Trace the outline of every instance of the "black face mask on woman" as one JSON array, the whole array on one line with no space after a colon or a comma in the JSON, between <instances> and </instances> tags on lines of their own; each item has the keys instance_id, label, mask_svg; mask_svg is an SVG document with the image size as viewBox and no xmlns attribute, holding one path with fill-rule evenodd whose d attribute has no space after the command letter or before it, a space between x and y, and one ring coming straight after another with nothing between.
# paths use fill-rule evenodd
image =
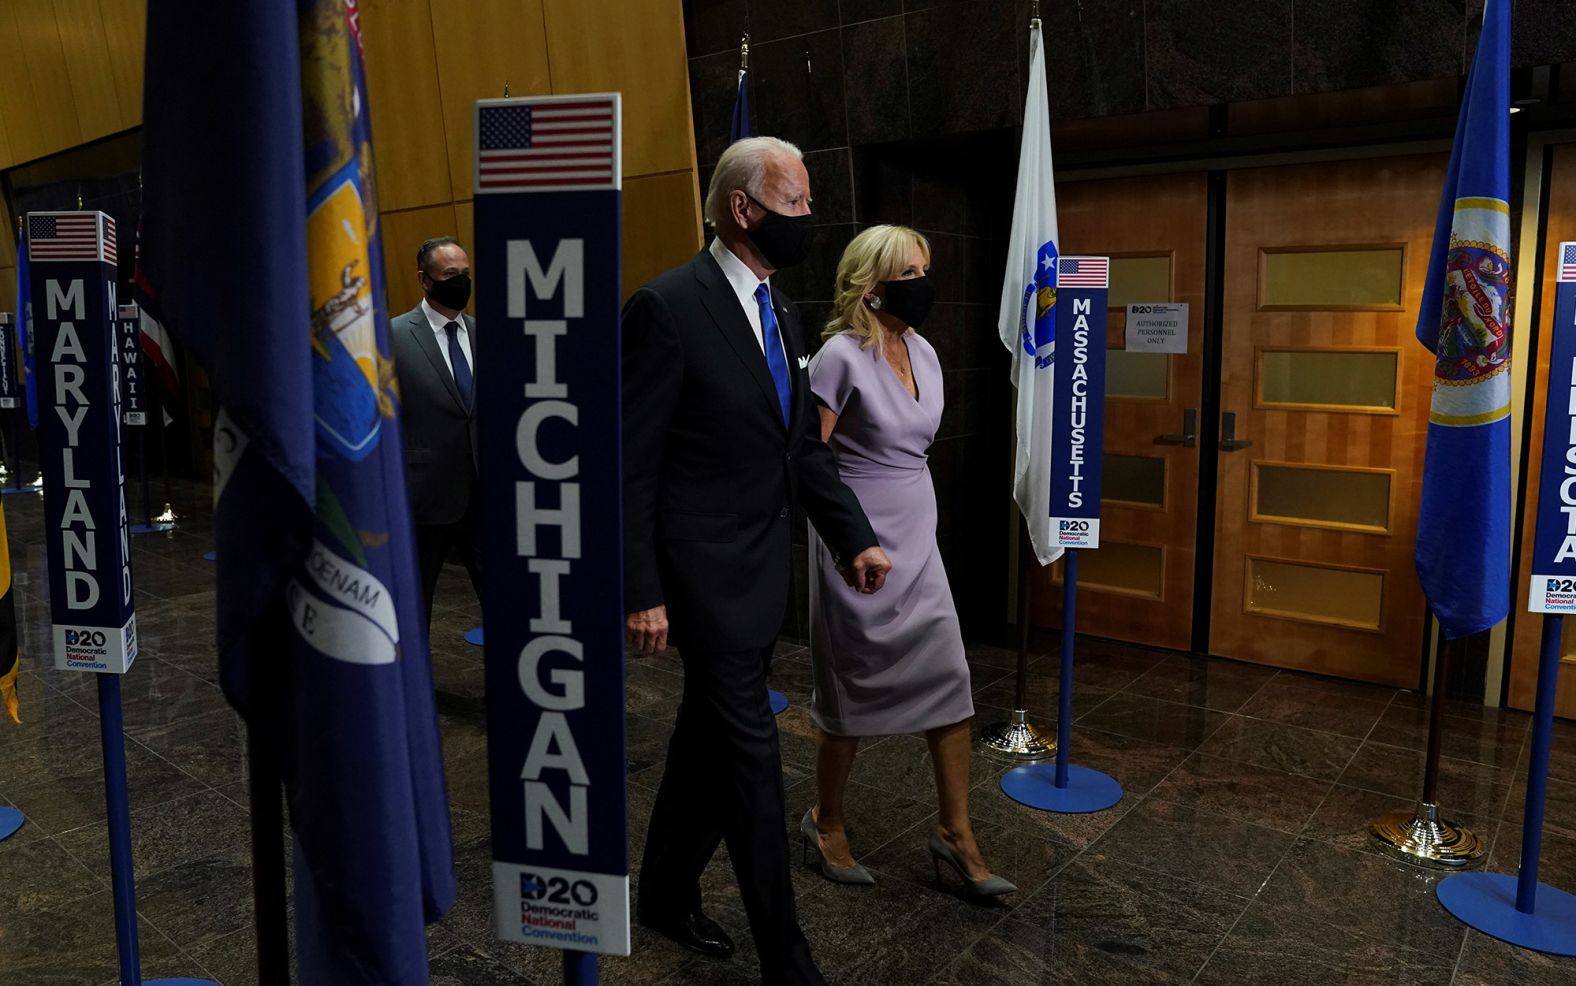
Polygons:
<instances>
[{"instance_id":1,"label":"black face mask on woman","mask_svg":"<svg viewBox=\"0 0 1576 986\"><path fill-rule=\"evenodd\" d=\"M427 293L434 301L450 310L462 310L470 299L472 285L469 273L460 273L443 280L434 280Z\"/></svg>"},{"instance_id":2,"label":"black face mask on woman","mask_svg":"<svg viewBox=\"0 0 1576 986\"><path fill-rule=\"evenodd\" d=\"M894 280L880 282L885 289L885 299L872 296L868 305L875 310L885 311L911 328L919 328L929 316L935 300L935 289L927 275L918 278Z\"/></svg>"},{"instance_id":3,"label":"black face mask on woman","mask_svg":"<svg viewBox=\"0 0 1576 986\"><path fill-rule=\"evenodd\" d=\"M745 191L747 198L764 212L763 219L745 231L767 263L776 271L795 266L808 257L813 231L813 220L811 215L789 216L773 212Z\"/></svg>"}]
</instances>

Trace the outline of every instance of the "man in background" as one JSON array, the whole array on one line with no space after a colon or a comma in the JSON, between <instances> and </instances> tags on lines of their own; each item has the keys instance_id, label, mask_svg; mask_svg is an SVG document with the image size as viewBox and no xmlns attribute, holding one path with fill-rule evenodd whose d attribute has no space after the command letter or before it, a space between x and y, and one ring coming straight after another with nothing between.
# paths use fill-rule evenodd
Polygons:
<instances>
[{"instance_id":1,"label":"man in background","mask_svg":"<svg viewBox=\"0 0 1576 986\"><path fill-rule=\"evenodd\" d=\"M415 309L391 320L393 345L401 398L404 446L427 625L430 633L433 599L442 566L452 550L458 549L478 597L482 596L480 492L476 449L474 319L463 311L471 295L470 265L466 252L453 237L443 236L425 240L417 252L417 274L425 297Z\"/></svg>"}]
</instances>

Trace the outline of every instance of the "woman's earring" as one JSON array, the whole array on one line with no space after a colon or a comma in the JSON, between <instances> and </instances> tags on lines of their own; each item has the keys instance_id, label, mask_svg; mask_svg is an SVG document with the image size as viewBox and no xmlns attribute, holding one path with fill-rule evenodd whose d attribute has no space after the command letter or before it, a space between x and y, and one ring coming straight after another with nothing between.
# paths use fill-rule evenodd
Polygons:
<instances>
[{"instance_id":1,"label":"woman's earring","mask_svg":"<svg viewBox=\"0 0 1576 986\"><path fill-rule=\"evenodd\" d=\"M871 295L866 298L866 305L873 310L880 310L882 307L882 301L880 297Z\"/></svg>"}]
</instances>

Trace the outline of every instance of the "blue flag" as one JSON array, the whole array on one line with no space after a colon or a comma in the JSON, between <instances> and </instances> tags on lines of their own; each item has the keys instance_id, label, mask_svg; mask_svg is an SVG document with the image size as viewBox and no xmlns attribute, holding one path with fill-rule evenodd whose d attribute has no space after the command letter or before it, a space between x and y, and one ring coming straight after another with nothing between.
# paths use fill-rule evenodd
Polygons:
<instances>
[{"instance_id":1,"label":"blue flag","mask_svg":"<svg viewBox=\"0 0 1576 986\"><path fill-rule=\"evenodd\" d=\"M347 0L248 0L194 7L178 0L150 0L146 43L143 219L138 300L206 367L215 396L215 530L218 553L218 644L222 687L247 721L252 741L269 744L281 764L294 834L298 982L420 985L428 982L424 925L448 909L455 892L451 838L405 478L378 230L357 5Z\"/></svg>"},{"instance_id":2,"label":"blue flag","mask_svg":"<svg viewBox=\"0 0 1576 986\"><path fill-rule=\"evenodd\" d=\"M31 320L30 276L26 237L19 235L17 250L17 271L16 312L18 349L23 370L24 405L30 430L38 430L38 404L34 373L34 347Z\"/></svg>"},{"instance_id":3,"label":"blue flag","mask_svg":"<svg viewBox=\"0 0 1576 986\"><path fill-rule=\"evenodd\" d=\"M749 106L747 80L747 69L741 68L738 74L736 98L731 121L729 143L733 143L741 139L753 136Z\"/></svg>"},{"instance_id":4,"label":"blue flag","mask_svg":"<svg viewBox=\"0 0 1576 986\"><path fill-rule=\"evenodd\" d=\"M1467 82L1436 226L1419 313L1417 337L1436 357L1415 557L1420 582L1447 640L1488 629L1507 616L1510 602L1510 354L1508 294L1511 274L1509 128L1510 0L1488 0L1477 52Z\"/></svg>"}]
</instances>

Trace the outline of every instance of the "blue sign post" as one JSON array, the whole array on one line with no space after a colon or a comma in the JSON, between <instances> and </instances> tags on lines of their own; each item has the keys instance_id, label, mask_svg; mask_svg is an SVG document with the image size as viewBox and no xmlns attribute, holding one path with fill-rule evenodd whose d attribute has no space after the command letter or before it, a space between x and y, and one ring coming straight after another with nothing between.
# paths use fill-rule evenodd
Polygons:
<instances>
[{"instance_id":1,"label":"blue sign post","mask_svg":"<svg viewBox=\"0 0 1576 986\"><path fill-rule=\"evenodd\" d=\"M151 487L147 461L146 429L147 405L145 386L146 376L141 347L140 308L135 304L121 304L116 323L116 343L119 354L118 367L122 405L122 420L125 426L136 429L137 458L142 505L142 520L128 528L133 535L169 531L174 524L153 521L151 506Z\"/></svg>"},{"instance_id":2,"label":"blue sign post","mask_svg":"<svg viewBox=\"0 0 1576 986\"><path fill-rule=\"evenodd\" d=\"M120 681L137 656L138 646L122 459L120 373L118 368L115 228L113 218L98 212L30 213L26 218L31 286L40 424L38 432L45 487L44 529L48 562L54 661L56 669L96 672L117 944L122 986L141 984Z\"/></svg>"},{"instance_id":3,"label":"blue sign post","mask_svg":"<svg viewBox=\"0 0 1576 986\"><path fill-rule=\"evenodd\" d=\"M22 482L15 428L15 412L18 407L21 387L17 362L18 354L16 334L12 316L9 312L0 312L0 410L13 412L4 415L6 422L4 468L0 470L0 486L4 485L3 480L10 479L18 488Z\"/></svg>"},{"instance_id":4,"label":"blue sign post","mask_svg":"<svg viewBox=\"0 0 1576 986\"><path fill-rule=\"evenodd\" d=\"M0 410L15 410L18 406L18 398L20 394L20 379L18 374L16 337L11 314L7 312L0 312Z\"/></svg>"},{"instance_id":5,"label":"blue sign post","mask_svg":"<svg viewBox=\"0 0 1576 986\"><path fill-rule=\"evenodd\" d=\"M1062 257L1057 260L1053 409L1051 452L1051 529L1064 553L1064 577L1058 732L1055 765L1031 764L1010 770L1000 782L1004 793L1023 804L1060 813L1088 813L1114 806L1123 797L1121 785L1103 772L1071 764L1069 757L1078 560L1079 550L1099 548L1103 419L1109 267L1108 257Z\"/></svg>"},{"instance_id":6,"label":"blue sign post","mask_svg":"<svg viewBox=\"0 0 1576 986\"><path fill-rule=\"evenodd\" d=\"M617 93L479 101L476 107L475 246L488 271L478 282L477 386L486 580L483 600L495 920L501 939L564 949L565 983L595 983L597 954L630 954L625 774L620 421L620 101Z\"/></svg>"},{"instance_id":7,"label":"blue sign post","mask_svg":"<svg viewBox=\"0 0 1576 986\"><path fill-rule=\"evenodd\" d=\"M1504 941L1555 955L1576 956L1576 895L1538 883L1557 680L1561 658L1564 614L1576 612L1576 241L1560 243L1551 353L1528 610L1544 617L1518 875L1479 873L1459 874L1440 881L1435 891L1442 905L1469 926Z\"/></svg>"}]
</instances>

